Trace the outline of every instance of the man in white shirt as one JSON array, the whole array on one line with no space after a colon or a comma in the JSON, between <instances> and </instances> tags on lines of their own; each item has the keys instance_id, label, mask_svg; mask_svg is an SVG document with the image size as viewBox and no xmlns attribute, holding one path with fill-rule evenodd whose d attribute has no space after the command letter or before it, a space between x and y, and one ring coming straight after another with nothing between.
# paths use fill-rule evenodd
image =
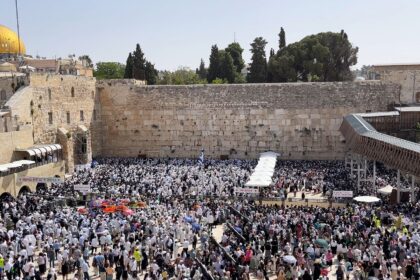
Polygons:
<instances>
[{"instance_id":1,"label":"man in white shirt","mask_svg":"<svg viewBox=\"0 0 420 280\"><path fill-rule=\"evenodd\" d=\"M29 243L29 246L27 248L28 260L32 262L34 261L33 257L34 255L34 251L35 249L33 245L31 244L33 243Z\"/></svg>"}]
</instances>

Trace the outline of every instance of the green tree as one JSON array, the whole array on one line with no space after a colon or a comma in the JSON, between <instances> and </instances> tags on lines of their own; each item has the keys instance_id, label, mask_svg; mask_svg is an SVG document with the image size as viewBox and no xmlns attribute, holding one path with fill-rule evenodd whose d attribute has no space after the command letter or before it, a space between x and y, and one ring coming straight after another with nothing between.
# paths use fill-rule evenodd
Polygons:
<instances>
[{"instance_id":1,"label":"green tree","mask_svg":"<svg viewBox=\"0 0 420 280\"><path fill-rule=\"evenodd\" d=\"M95 76L98 80L109 79L122 79L124 76L125 67L123 64L116 62L98 62L96 65L96 69L94 69L94 78Z\"/></svg>"},{"instance_id":2,"label":"green tree","mask_svg":"<svg viewBox=\"0 0 420 280\"><path fill-rule=\"evenodd\" d=\"M182 85L199 84L203 84L207 83L207 79L201 79L197 73L193 71L186 67L180 67L179 69L173 72L167 71L163 71L160 73L160 77L158 81L158 84L163 85Z\"/></svg>"},{"instance_id":3,"label":"green tree","mask_svg":"<svg viewBox=\"0 0 420 280\"><path fill-rule=\"evenodd\" d=\"M158 73L154 66L155 65L148 61L146 61L145 66L145 79L148 85L155 85L157 82L157 77Z\"/></svg>"},{"instance_id":4,"label":"green tree","mask_svg":"<svg viewBox=\"0 0 420 280\"><path fill-rule=\"evenodd\" d=\"M265 47L267 43L262 37L257 37L251 44L251 50L252 56L251 61L250 70L247 77L247 81L251 83L261 83L266 82L267 78L267 62L266 58Z\"/></svg>"},{"instance_id":5,"label":"green tree","mask_svg":"<svg viewBox=\"0 0 420 280\"><path fill-rule=\"evenodd\" d=\"M227 83L227 81L223 79L219 78L217 78L213 80L212 83L213 84L223 84Z\"/></svg>"},{"instance_id":6,"label":"green tree","mask_svg":"<svg viewBox=\"0 0 420 280\"><path fill-rule=\"evenodd\" d=\"M358 48L353 46L349 41L346 33L342 31L339 33L326 32L308 36L304 38L300 41L289 45L285 47L274 56L270 58L268 69L270 81L277 82L308 81L340 81L353 80L353 74L349 68L357 63L357 58Z\"/></svg>"},{"instance_id":7,"label":"green tree","mask_svg":"<svg viewBox=\"0 0 420 280\"><path fill-rule=\"evenodd\" d=\"M219 77L220 79L220 72L219 74L220 68L220 63L219 58L220 60L219 51L217 45L213 45L211 48L210 60L207 77L208 82L210 83L215 79Z\"/></svg>"},{"instance_id":8,"label":"green tree","mask_svg":"<svg viewBox=\"0 0 420 280\"><path fill-rule=\"evenodd\" d=\"M219 75L220 78L225 80L229 83L233 83L235 80L235 75L236 69L232 58L230 54L224 50L220 51L219 51L220 71L219 69L220 77Z\"/></svg>"},{"instance_id":9,"label":"green tree","mask_svg":"<svg viewBox=\"0 0 420 280\"><path fill-rule=\"evenodd\" d=\"M282 26L279 34L279 51L280 51L286 47L286 43L285 32Z\"/></svg>"},{"instance_id":10,"label":"green tree","mask_svg":"<svg viewBox=\"0 0 420 280\"><path fill-rule=\"evenodd\" d=\"M139 44L138 45L137 43L136 48L133 54L133 78L139 80L146 80L145 68L146 60Z\"/></svg>"},{"instance_id":11,"label":"green tree","mask_svg":"<svg viewBox=\"0 0 420 280\"><path fill-rule=\"evenodd\" d=\"M200 78L201 79L206 79L207 77L207 69L205 68L205 64L202 58L200 64L200 65L198 69L196 69L196 73Z\"/></svg>"},{"instance_id":12,"label":"green tree","mask_svg":"<svg viewBox=\"0 0 420 280\"><path fill-rule=\"evenodd\" d=\"M126 62L126 66L124 76L125 79L132 79L133 77L133 57L131 53L132 52L130 52L127 58Z\"/></svg>"},{"instance_id":13,"label":"green tree","mask_svg":"<svg viewBox=\"0 0 420 280\"><path fill-rule=\"evenodd\" d=\"M240 45L239 43L235 42L230 44L229 44L227 48L224 50L231 56L233 60L233 63L236 69L236 72L240 73L244 67L245 64L244 61L242 57L243 50Z\"/></svg>"}]
</instances>

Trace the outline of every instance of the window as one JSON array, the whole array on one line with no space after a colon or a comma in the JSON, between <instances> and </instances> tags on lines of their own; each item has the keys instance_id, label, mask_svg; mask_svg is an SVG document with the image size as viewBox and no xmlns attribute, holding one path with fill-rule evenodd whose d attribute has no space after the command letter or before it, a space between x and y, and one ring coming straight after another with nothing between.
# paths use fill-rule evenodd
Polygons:
<instances>
[{"instance_id":1,"label":"window","mask_svg":"<svg viewBox=\"0 0 420 280\"><path fill-rule=\"evenodd\" d=\"M67 112L66 115L67 120L67 124L70 124L71 120L70 119L70 112Z\"/></svg>"},{"instance_id":2,"label":"window","mask_svg":"<svg viewBox=\"0 0 420 280\"><path fill-rule=\"evenodd\" d=\"M93 113L93 120L96 120L96 111L94 108Z\"/></svg>"},{"instance_id":3,"label":"window","mask_svg":"<svg viewBox=\"0 0 420 280\"><path fill-rule=\"evenodd\" d=\"M84 121L84 113L82 109L80 112L80 121Z\"/></svg>"},{"instance_id":4,"label":"window","mask_svg":"<svg viewBox=\"0 0 420 280\"><path fill-rule=\"evenodd\" d=\"M81 150L82 154L86 154L87 152L87 139L86 137L82 137L81 142Z\"/></svg>"},{"instance_id":5,"label":"window","mask_svg":"<svg viewBox=\"0 0 420 280\"><path fill-rule=\"evenodd\" d=\"M53 124L53 114L54 113L50 112L48 114L49 123L50 125Z\"/></svg>"},{"instance_id":6,"label":"window","mask_svg":"<svg viewBox=\"0 0 420 280\"><path fill-rule=\"evenodd\" d=\"M417 92L416 95L416 103L420 103L420 92Z\"/></svg>"},{"instance_id":7,"label":"window","mask_svg":"<svg viewBox=\"0 0 420 280\"><path fill-rule=\"evenodd\" d=\"M6 92L3 88L3 90L1 90L0 97L1 100L6 100L7 98Z\"/></svg>"},{"instance_id":8,"label":"window","mask_svg":"<svg viewBox=\"0 0 420 280\"><path fill-rule=\"evenodd\" d=\"M48 89L48 98L50 102L51 100L51 89Z\"/></svg>"},{"instance_id":9,"label":"window","mask_svg":"<svg viewBox=\"0 0 420 280\"><path fill-rule=\"evenodd\" d=\"M73 86L71 89L71 97L75 97L75 93L74 88Z\"/></svg>"}]
</instances>

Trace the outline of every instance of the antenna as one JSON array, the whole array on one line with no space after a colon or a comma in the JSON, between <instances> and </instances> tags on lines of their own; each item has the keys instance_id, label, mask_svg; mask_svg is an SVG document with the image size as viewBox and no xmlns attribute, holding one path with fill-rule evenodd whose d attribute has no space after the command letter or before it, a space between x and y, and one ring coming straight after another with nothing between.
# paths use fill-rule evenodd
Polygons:
<instances>
[{"instance_id":1,"label":"antenna","mask_svg":"<svg viewBox=\"0 0 420 280\"><path fill-rule=\"evenodd\" d=\"M17 0L15 0L16 14L17 25L18 39L18 53L20 56L21 52L21 48L20 37L19 20L18 9L18 5Z\"/></svg>"}]
</instances>

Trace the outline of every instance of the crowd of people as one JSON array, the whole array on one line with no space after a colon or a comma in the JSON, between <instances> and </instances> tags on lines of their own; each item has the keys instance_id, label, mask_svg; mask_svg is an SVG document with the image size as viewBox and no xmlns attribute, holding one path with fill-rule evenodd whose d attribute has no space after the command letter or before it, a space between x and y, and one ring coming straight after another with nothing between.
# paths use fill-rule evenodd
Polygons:
<instances>
[{"instance_id":1,"label":"crowd of people","mask_svg":"<svg viewBox=\"0 0 420 280\"><path fill-rule=\"evenodd\" d=\"M133 159L109 158L98 160L94 167L77 171L63 183L22 195L16 198L4 196L1 204L0 245L0 278L15 279L91 279L98 276L102 279L248 279L318 279L333 274L339 279L376 277L380 279L418 279L420 270L418 259L419 234L418 230L419 204L387 205L356 205L335 209L300 207L281 208L265 206L245 195L235 196L234 189L245 185L257 161L233 160L206 160L201 165L197 160L179 159ZM266 194L281 197L295 191L328 193L335 189L350 188L352 179L342 162L312 161L279 161L276 167L274 187ZM73 189L77 185L90 185L92 191L86 196ZM214 235L215 226L224 228L220 237ZM129 211L107 211L111 207L121 207ZM78 205L77 200L84 200L83 205Z\"/></svg>"}]
</instances>

